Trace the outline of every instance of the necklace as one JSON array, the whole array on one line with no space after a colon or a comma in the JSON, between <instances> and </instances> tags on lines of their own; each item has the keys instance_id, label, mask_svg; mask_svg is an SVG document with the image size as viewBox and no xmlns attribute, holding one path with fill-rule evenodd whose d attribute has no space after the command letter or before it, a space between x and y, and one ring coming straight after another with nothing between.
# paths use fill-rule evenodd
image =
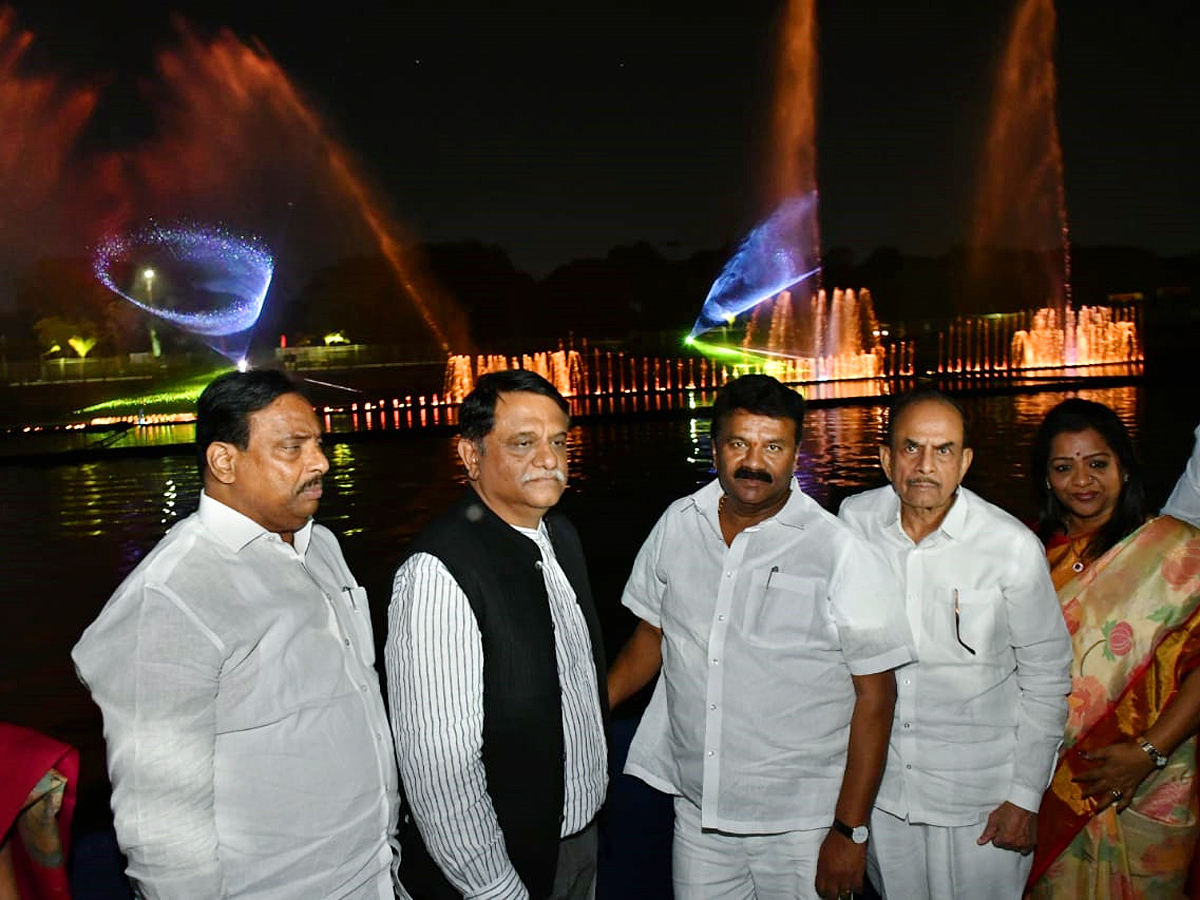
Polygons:
<instances>
[{"instance_id":1,"label":"necklace","mask_svg":"<svg viewBox=\"0 0 1200 900\"><path fill-rule=\"evenodd\" d=\"M1075 572L1079 573L1083 571L1085 567L1083 550L1085 552L1095 533L1090 532L1070 539L1070 555L1075 558L1070 568Z\"/></svg>"}]
</instances>

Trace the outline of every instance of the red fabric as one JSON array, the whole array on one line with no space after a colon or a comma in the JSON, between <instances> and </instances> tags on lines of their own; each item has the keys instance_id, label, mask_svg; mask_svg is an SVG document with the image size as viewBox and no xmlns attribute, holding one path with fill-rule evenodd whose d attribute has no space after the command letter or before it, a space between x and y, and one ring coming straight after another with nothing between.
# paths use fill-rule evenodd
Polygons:
<instances>
[{"instance_id":1,"label":"red fabric","mask_svg":"<svg viewBox=\"0 0 1200 900\"><path fill-rule=\"evenodd\" d=\"M50 869L43 867L29 857L19 837L14 831L11 836L14 868L22 896L35 899L69 897L66 862L70 847L70 827L75 805L79 763L77 749L32 730L0 722L0 800L0 835L9 833L25 805L30 793L45 774L53 768L67 779L57 822L64 863L62 867Z\"/></svg>"}]
</instances>

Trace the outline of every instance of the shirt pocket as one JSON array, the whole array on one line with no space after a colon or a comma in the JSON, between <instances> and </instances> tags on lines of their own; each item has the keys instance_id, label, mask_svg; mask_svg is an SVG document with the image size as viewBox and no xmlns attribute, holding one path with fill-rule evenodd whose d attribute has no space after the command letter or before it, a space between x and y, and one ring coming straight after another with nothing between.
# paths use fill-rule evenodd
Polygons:
<instances>
[{"instance_id":1,"label":"shirt pocket","mask_svg":"<svg viewBox=\"0 0 1200 900\"><path fill-rule=\"evenodd\" d=\"M816 579L785 574L775 568L755 571L751 575L744 604L743 633L748 642L768 647L783 647L829 640L836 642L836 630L827 609L822 611L819 601L821 583Z\"/></svg>"},{"instance_id":2,"label":"shirt pocket","mask_svg":"<svg viewBox=\"0 0 1200 900\"><path fill-rule=\"evenodd\" d=\"M952 655L959 654L966 656L995 656L1008 642L1001 624L1004 620L1001 614L1004 600L1002 591L998 587L966 589L947 589L946 606L950 636L948 643ZM957 616L955 612L955 594L957 590Z\"/></svg>"}]
</instances>

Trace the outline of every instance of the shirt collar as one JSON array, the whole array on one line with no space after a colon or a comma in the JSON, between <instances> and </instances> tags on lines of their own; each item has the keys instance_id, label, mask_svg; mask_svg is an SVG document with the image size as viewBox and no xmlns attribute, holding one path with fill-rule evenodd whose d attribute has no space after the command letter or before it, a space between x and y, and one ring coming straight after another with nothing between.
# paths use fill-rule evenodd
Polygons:
<instances>
[{"instance_id":1,"label":"shirt collar","mask_svg":"<svg viewBox=\"0 0 1200 900\"><path fill-rule=\"evenodd\" d=\"M252 542L273 534L255 521L202 491L200 495L198 513L201 523L234 553L239 553ZM293 534L293 548L300 557L305 556L310 542L313 523L311 517L302 528Z\"/></svg>"},{"instance_id":2,"label":"shirt collar","mask_svg":"<svg viewBox=\"0 0 1200 900\"><path fill-rule=\"evenodd\" d=\"M953 503L937 529L952 539L958 540L965 530L968 502L967 498L968 492L960 485L956 491ZM893 486L889 484L889 489L884 512L884 520L888 522L899 532L904 533L901 518L901 506L899 498Z\"/></svg>"},{"instance_id":3,"label":"shirt collar","mask_svg":"<svg viewBox=\"0 0 1200 900\"><path fill-rule=\"evenodd\" d=\"M809 500L800 487L798 480L792 475L789 496L783 507L763 522L777 521L785 525L800 528L804 527L804 508ZM724 492L718 479L715 479L693 494L689 498L694 508L703 516L715 524L719 534L719 504Z\"/></svg>"}]
</instances>

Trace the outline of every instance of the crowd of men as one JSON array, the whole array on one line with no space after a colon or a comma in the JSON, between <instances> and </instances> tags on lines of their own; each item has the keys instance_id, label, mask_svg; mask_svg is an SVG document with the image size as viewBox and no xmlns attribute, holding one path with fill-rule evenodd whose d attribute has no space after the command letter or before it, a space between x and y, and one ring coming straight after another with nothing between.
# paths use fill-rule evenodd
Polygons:
<instances>
[{"instance_id":1,"label":"crowd of men","mask_svg":"<svg viewBox=\"0 0 1200 900\"><path fill-rule=\"evenodd\" d=\"M1020 898L1034 847L1037 811L1066 722L1071 646L1039 542L1024 525L960 485L972 461L965 417L954 399L928 389L895 403L879 460L890 485L849 498L835 517L802 492L796 480L804 407L802 396L765 375L744 375L719 391L712 416L713 481L667 508L639 551L621 599L639 623L609 670L580 538L555 508L567 484L568 403L539 375L515 369L483 376L461 406L458 451L469 484L462 497L419 535L399 562L388 618L385 712L367 600L331 532L313 521L327 464L316 414L286 375L268 370L223 375L207 387L198 404L197 451L203 487L198 511L172 529L119 588L72 652L79 672L103 713L116 833L139 895L151 898L592 898L596 885L598 826L609 782L608 710L658 678L624 770L674 798L673 885L677 898L846 898L871 883L886 898Z\"/></svg>"}]
</instances>

